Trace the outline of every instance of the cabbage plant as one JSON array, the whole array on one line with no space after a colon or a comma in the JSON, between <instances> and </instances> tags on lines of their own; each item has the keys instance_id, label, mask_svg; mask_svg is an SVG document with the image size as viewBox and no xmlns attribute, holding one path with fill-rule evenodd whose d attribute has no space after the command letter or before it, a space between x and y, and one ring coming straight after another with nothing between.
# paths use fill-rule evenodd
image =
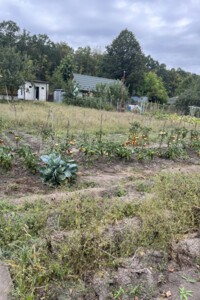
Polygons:
<instances>
[{"instance_id":1,"label":"cabbage plant","mask_svg":"<svg viewBox=\"0 0 200 300\"><path fill-rule=\"evenodd\" d=\"M75 180L76 179L78 167L74 160L71 159L67 160L62 159L61 156L55 153L52 153L48 155L42 155L40 158L45 165L39 168L39 171L41 175L43 182L47 183L47 182L54 186L60 185L66 181L71 182Z\"/></svg>"}]
</instances>

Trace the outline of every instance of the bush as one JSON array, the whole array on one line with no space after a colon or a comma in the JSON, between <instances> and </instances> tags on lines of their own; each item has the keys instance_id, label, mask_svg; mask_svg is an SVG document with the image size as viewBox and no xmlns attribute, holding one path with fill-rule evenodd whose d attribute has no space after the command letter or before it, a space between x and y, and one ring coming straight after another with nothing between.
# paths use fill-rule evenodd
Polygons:
<instances>
[{"instance_id":1,"label":"bush","mask_svg":"<svg viewBox=\"0 0 200 300\"><path fill-rule=\"evenodd\" d=\"M192 85L182 93L176 103L176 107L182 112L185 114L189 114L190 113L189 106L193 106L200 107L200 92L199 88L200 80L197 80L190 84Z\"/></svg>"},{"instance_id":2,"label":"bush","mask_svg":"<svg viewBox=\"0 0 200 300\"><path fill-rule=\"evenodd\" d=\"M66 98L64 99L64 103L71 105L83 107L108 110L108 111L113 110L113 105L108 102L99 98L95 97L88 96L86 97L82 97Z\"/></svg>"}]
</instances>

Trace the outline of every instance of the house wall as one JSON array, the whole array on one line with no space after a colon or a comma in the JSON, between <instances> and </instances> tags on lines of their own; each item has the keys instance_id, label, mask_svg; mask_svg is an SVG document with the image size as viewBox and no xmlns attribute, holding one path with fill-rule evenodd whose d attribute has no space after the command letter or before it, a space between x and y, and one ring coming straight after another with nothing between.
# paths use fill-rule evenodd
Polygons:
<instances>
[{"instance_id":1,"label":"house wall","mask_svg":"<svg viewBox=\"0 0 200 300\"><path fill-rule=\"evenodd\" d=\"M49 87L48 83L32 82L27 82L29 81L25 82L24 86L20 87L18 91L18 99L31 100L35 100L46 101L47 99Z\"/></svg>"}]
</instances>

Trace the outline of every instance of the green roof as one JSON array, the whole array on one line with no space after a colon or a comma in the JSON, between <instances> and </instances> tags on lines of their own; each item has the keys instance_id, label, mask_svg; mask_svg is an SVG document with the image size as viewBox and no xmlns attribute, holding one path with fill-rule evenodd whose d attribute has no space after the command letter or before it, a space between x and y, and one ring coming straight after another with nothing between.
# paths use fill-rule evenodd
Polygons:
<instances>
[{"instance_id":1,"label":"green roof","mask_svg":"<svg viewBox=\"0 0 200 300\"><path fill-rule=\"evenodd\" d=\"M74 81L77 83L78 87L81 91L94 91L96 87L97 84L112 84L116 82L116 80L104 78L92 76L79 74L74 73L73 76Z\"/></svg>"}]
</instances>

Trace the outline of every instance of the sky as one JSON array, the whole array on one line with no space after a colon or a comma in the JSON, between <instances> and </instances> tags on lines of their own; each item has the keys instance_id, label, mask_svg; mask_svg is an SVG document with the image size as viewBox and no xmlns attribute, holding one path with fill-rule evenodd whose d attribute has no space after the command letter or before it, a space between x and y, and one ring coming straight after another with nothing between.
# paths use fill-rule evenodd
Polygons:
<instances>
[{"instance_id":1,"label":"sky","mask_svg":"<svg viewBox=\"0 0 200 300\"><path fill-rule=\"evenodd\" d=\"M65 42L74 49L87 46L104 51L106 46L111 44L114 38L116 38L122 30L126 28L133 32L145 55L151 55L153 59L166 64L168 68L180 68L193 73L200 74L200 0L59 0L55 1L49 0L0 0L0 22L4 20L13 20L21 29L25 29L32 34L47 34L52 41L57 42Z\"/></svg>"}]
</instances>

